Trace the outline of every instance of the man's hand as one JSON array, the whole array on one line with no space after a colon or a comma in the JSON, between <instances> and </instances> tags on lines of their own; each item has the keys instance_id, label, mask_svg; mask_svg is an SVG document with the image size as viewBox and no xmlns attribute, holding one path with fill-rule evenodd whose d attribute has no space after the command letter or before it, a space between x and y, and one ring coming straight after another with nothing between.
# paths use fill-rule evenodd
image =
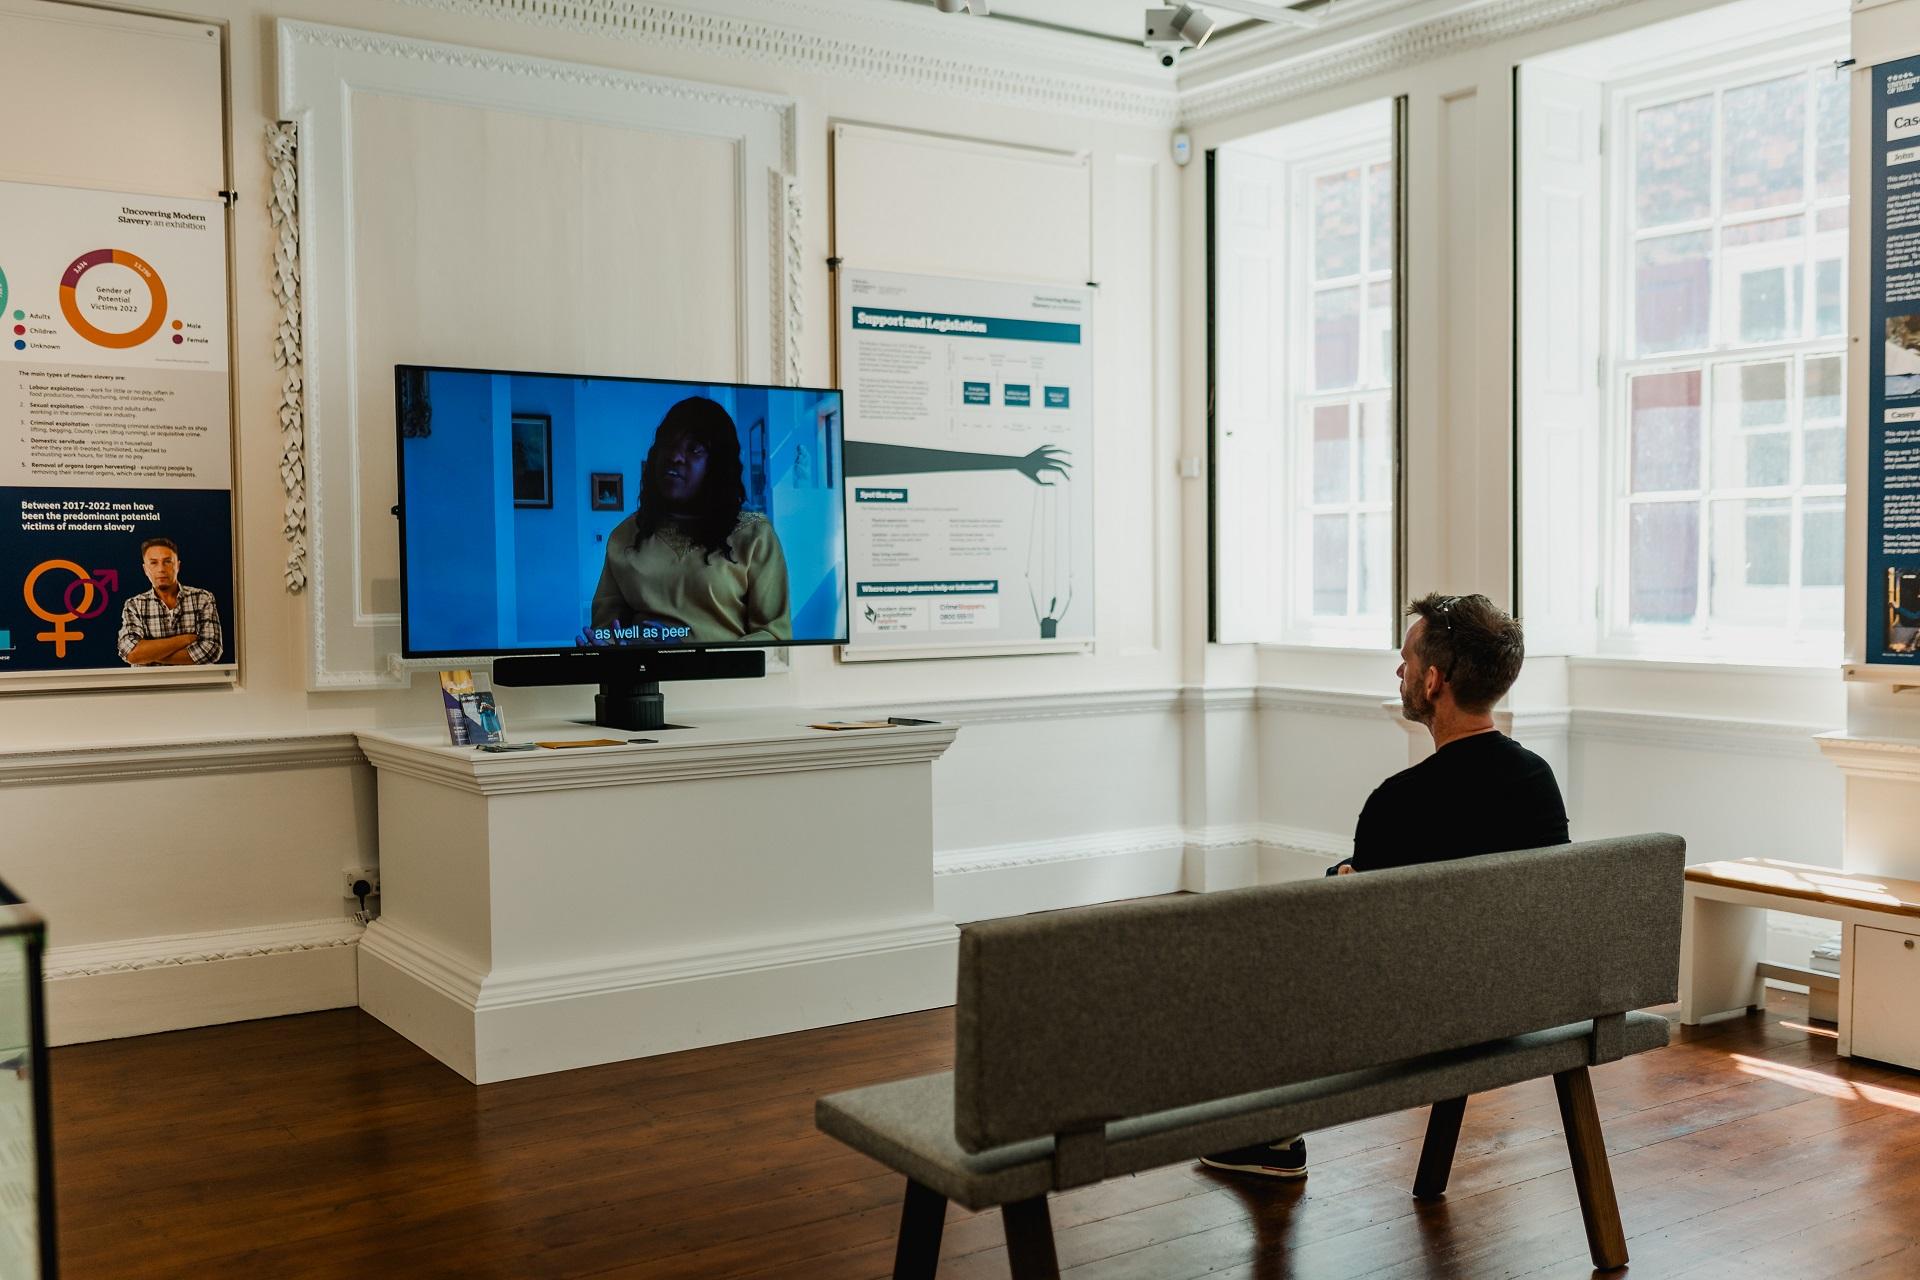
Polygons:
<instances>
[{"instance_id":1,"label":"man's hand","mask_svg":"<svg viewBox=\"0 0 1920 1280\"><path fill-rule=\"evenodd\" d=\"M1354 868L1349 864L1343 863L1338 866L1337 871L1337 875L1349 875L1354 873Z\"/></svg>"}]
</instances>

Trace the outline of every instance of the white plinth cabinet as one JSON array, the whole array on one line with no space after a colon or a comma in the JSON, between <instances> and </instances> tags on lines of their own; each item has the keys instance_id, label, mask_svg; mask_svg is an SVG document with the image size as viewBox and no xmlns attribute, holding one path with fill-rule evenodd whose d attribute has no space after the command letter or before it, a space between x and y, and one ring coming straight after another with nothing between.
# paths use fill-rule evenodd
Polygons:
<instances>
[{"instance_id":1,"label":"white plinth cabinet","mask_svg":"<svg viewBox=\"0 0 1920 1280\"><path fill-rule=\"evenodd\" d=\"M956 735L952 724L836 732L807 729L798 713L783 721L702 718L702 727L629 735L571 723L514 727L517 740L647 736L658 744L497 754L448 747L434 731L361 733L362 749L377 770L382 910L359 946L360 1006L477 1084L944 1005L953 1000L957 928L933 912L931 767Z\"/></svg>"}]
</instances>

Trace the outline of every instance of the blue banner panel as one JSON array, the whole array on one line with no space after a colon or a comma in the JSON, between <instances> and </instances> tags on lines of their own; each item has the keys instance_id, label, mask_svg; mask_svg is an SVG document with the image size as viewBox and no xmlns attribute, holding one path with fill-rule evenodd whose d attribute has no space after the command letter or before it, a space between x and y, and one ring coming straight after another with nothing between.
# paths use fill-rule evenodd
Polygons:
<instances>
[{"instance_id":1,"label":"blue banner panel","mask_svg":"<svg viewBox=\"0 0 1920 1280\"><path fill-rule=\"evenodd\" d=\"M225 490L181 490L0 487L0 672L68 672L127 668L119 647L123 630L133 641L185 634L180 628L199 626L198 640L182 661L206 664L235 663L231 494ZM185 590L171 610L156 597L140 551L143 540L167 538L176 545L174 579Z\"/></svg>"},{"instance_id":2,"label":"blue banner panel","mask_svg":"<svg viewBox=\"0 0 1920 1280\"><path fill-rule=\"evenodd\" d=\"M1873 663L1920 664L1920 58L1909 58L1873 67L1871 185L1869 371L1867 409L1867 503L1866 659Z\"/></svg>"},{"instance_id":3,"label":"blue banner panel","mask_svg":"<svg viewBox=\"0 0 1920 1280\"><path fill-rule=\"evenodd\" d=\"M856 306L852 313L852 327L859 330L893 331L944 336L1077 344L1081 341L1081 326L1077 324L1004 318L946 314Z\"/></svg>"}]
</instances>

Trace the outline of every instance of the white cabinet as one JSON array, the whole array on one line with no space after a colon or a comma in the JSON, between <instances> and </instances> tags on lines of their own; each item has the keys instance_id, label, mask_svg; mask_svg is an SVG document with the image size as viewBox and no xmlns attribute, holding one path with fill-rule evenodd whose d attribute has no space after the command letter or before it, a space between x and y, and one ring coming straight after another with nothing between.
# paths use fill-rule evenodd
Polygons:
<instances>
[{"instance_id":1,"label":"white cabinet","mask_svg":"<svg viewBox=\"0 0 1920 1280\"><path fill-rule=\"evenodd\" d=\"M934 910L932 764L955 739L956 725L927 724L838 733L805 727L818 713L772 718L702 716L703 727L652 731L645 743L492 755L446 746L444 728L360 733L362 749L377 771L383 914L366 929L358 953L360 1006L477 1084L941 1006L953 1002L958 929ZM570 722L515 725L528 740L576 740L601 733Z\"/></svg>"},{"instance_id":2,"label":"white cabinet","mask_svg":"<svg viewBox=\"0 0 1920 1280\"><path fill-rule=\"evenodd\" d=\"M1853 932L1851 1054L1920 1070L1920 936L1859 925Z\"/></svg>"}]
</instances>

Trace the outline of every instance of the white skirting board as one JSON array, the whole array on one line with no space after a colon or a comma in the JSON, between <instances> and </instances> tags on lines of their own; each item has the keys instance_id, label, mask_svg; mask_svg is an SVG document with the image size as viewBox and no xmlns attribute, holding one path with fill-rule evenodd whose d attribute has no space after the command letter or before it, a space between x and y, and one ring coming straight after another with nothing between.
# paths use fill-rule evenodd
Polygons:
<instances>
[{"instance_id":1,"label":"white skirting board","mask_svg":"<svg viewBox=\"0 0 1920 1280\"><path fill-rule=\"evenodd\" d=\"M45 960L49 1041L60 1045L352 1006L358 1002L356 956L361 927L341 919L142 939L108 944L50 948Z\"/></svg>"},{"instance_id":2,"label":"white skirting board","mask_svg":"<svg viewBox=\"0 0 1920 1280\"><path fill-rule=\"evenodd\" d=\"M1172 893L1185 888L1183 865L1186 833L1176 826L1043 841L1023 842L936 853L934 863L935 910L958 923L1121 899Z\"/></svg>"},{"instance_id":3,"label":"white skirting board","mask_svg":"<svg viewBox=\"0 0 1920 1280\"><path fill-rule=\"evenodd\" d=\"M752 948L658 957L637 956L618 966L481 976L471 963L376 921L359 947L360 1005L476 1085L948 1005L954 1000L958 932L951 924L931 918L861 933L795 938Z\"/></svg>"},{"instance_id":4,"label":"white skirting board","mask_svg":"<svg viewBox=\"0 0 1920 1280\"><path fill-rule=\"evenodd\" d=\"M938 912L960 923L1004 916L1177 892L1205 892L1320 875L1350 851L1351 841L1336 834L1265 825L1193 830L1170 826L954 851L935 855L935 899Z\"/></svg>"},{"instance_id":5,"label":"white skirting board","mask_svg":"<svg viewBox=\"0 0 1920 1280\"><path fill-rule=\"evenodd\" d=\"M390 1025L397 1017L430 1020L436 1006L453 1013L462 997L459 982L442 978L441 1000L402 998L394 993L420 985L417 963L396 965L371 946L372 963L360 962L360 927L342 919L51 949L46 960L51 1043L70 1044L361 1004ZM1270 825L1188 831L1169 827L953 851L935 856L936 913L957 923L1181 891L1209 891L1318 875L1351 847L1345 836ZM873 1009L940 1006L952 1001L952 941L924 939L900 949L863 952L853 939L820 955L776 947L706 959L666 981L641 975L630 996L601 990L592 997L629 1019L666 1001L696 999L710 1012L703 1044L876 1015ZM782 969L839 965L842 990L885 996L866 1006L842 996L839 1007L795 1010L793 990L815 985ZM1804 965L1810 947L1832 931L1826 922L1776 915L1770 920L1768 959ZM539 1019L541 1002L524 1000L500 1009L497 1016Z\"/></svg>"},{"instance_id":6,"label":"white skirting board","mask_svg":"<svg viewBox=\"0 0 1920 1280\"><path fill-rule=\"evenodd\" d=\"M393 1026L405 1020L417 1040L442 1046L442 1059L474 1079L481 1046L460 1047L463 1036L433 1030L435 1014L473 1013L478 995L460 965L394 938L386 925L376 922L362 955L362 928L344 918L51 949L47 958L50 1039L67 1044L359 1005ZM588 1009L611 1024L632 1021L635 1049L607 1053L599 1061L696 1046L647 1040L643 1023L678 1001L700 1002L703 1045L952 1002L954 932L930 926L711 955L664 972L641 963L625 974L559 975L486 1011L488 1019L541 1019L564 1007ZM1336 836L1261 826L1193 832L1166 827L957 851L935 857L936 914L960 922L1190 890L1227 888L1318 874L1339 855ZM556 1061L513 1074L563 1069ZM834 990L830 1000L806 993Z\"/></svg>"}]
</instances>

